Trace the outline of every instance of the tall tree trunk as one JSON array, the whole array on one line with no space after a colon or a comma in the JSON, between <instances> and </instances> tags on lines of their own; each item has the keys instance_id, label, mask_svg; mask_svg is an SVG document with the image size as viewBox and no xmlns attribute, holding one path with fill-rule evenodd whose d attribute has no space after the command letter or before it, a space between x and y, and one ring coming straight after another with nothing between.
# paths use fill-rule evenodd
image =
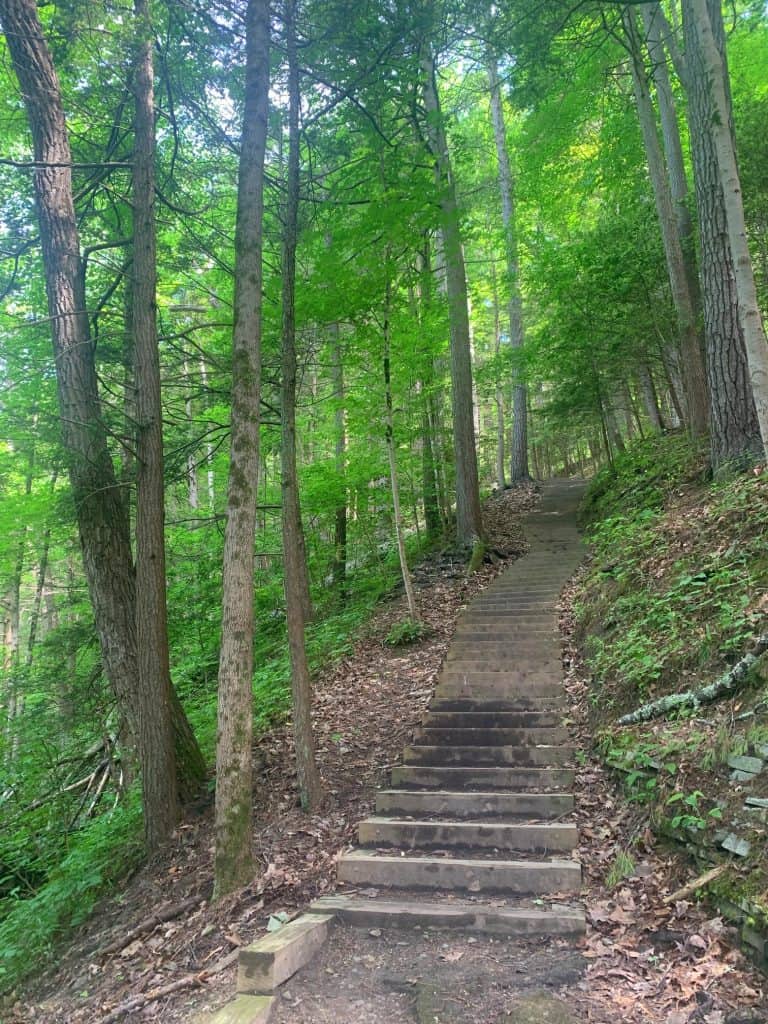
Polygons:
<instances>
[{"instance_id":1,"label":"tall tree trunk","mask_svg":"<svg viewBox=\"0 0 768 1024\"><path fill-rule=\"evenodd\" d=\"M638 372L641 394L644 406L653 431L660 434L664 428L655 385L649 366L645 363L641 363Z\"/></svg>"},{"instance_id":2,"label":"tall tree trunk","mask_svg":"<svg viewBox=\"0 0 768 1024\"><path fill-rule=\"evenodd\" d=\"M171 711L171 689L167 625L164 525L164 471L160 371L156 318L155 151L153 35L149 0L134 0L138 42L133 85L135 97L133 186L132 195L134 233L133 252L133 330L136 376L137 448L136 511L136 619L139 702L138 730L142 759L145 834L148 848L152 852L169 837L179 818L179 802L176 782Z\"/></svg>"},{"instance_id":3,"label":"tall tree trunk","mask_svg":"<svg viewBox=\"0 0 768 1024\"><path fill-rule=\"evenodd\" d=\"M496 449L496 470L497 486L500 491L505 489L506 485L505 464L505 438L504 391L498 374L495 389L496 419L497 434ZM491 279L493 308L494 354L498 362L501 351L500 307L495 263L491 260Z\"/></svg>"},{"instance_id":4,"label":"tall tree trunk","mask_svg":"<svg viewBox=\"0 0 768 1024\"><path fill-rule=\"evenodd\" d=\"M435 165L445 263L446 285L449 311L454 451L455 456L457 537L461 544L470 545L482 537L482 522L473 416L472 373L466 275L462 249L459 216L455 185L437 88L434 61L426 44L421 57L424 102L426 110L428 138Z\"/></svg>"},{"instance_id":5,"label":"tall tree trunk","mask_svg":"<svg viewBox=\"0 0 768 1024\"><path fill-rule=\"evenodd\" d=\"M683 15L688 58L687 81L691 107L698 109L695 132L699 128L709 144L708 156L714 165L712 169L722 202L723 219L734 282L737 309L762 448L762 455L768 459L768 346L758 303L744 217L742 195L733 134L730 92L721 9L711 0L683 0ZM701 233L711 229L711 222L701 217Z\"/></svg>"},{"instance_id":6,"label":"tall tree trunk","mask_svg":"<svg viewBox=\"0 0 768 1024\"><path fill-rule=\"evenodd\" d=\"M686 406L686 425L692 436L699 437L707 432L708 402L702 350L696 322L695 300L691 293L664 156L658 139L655 115L642 58L640 39L635 12L626 8L623 19L630 57L630 66L636 104L664 249L673 302L677 318Z\"/></svg>"},{"instance_id":7,"label":"tall tree trunk","mask_svg":"<svg viewBox=\"0 0 768 1024\"><path fill-rule=\"evenodd\" d=\"M239 171L235 247L235 278L231 441L223 567L222 634L219 668L216 805L215 810L215 894L217 898L247 883L253 875L254 863L251 841L252 823L252 688L254 613L253 590L255 521L258 489L262 312L262 250L264 163L268 122L269 58L269 0L248 0L246 15L246 83Z\"/></svg>"},{"instance_id":8,"label":"tall tree trunk","mask_svg":"<svg viewBox=\"0 0 768 1024\"><path fill-rule=\"evenodd\" d=\"M487 68L490 90L490 103L499 172L499 183L502 205L502 217L505 239L505 251L509 300L509 319L510 343L513 350L512 390L513 394L513 424L511 462L511 481L513 485L529 481L527 406L527 390L519 363L524 344L524 335L515 207L515 189L508 151L502 99L495 56L489 54Z\"/></svg>"},{"instance_id":9,"label":"tall tree trunk","mask_svg":"<svg viewBox=\"0 0 768 1024\"><path fill-rule=\"evenodd\" d=\"M321 797L321 783L315 760L315 749L311 718L312 690L305 645L307 573L298 488L295 417L297 364L295 330L295 283L298 224L300 155L299 120L300 103L296 35L296 0L285 0L283 10L288 68L289 117L289 144L286 205L284 227L282 279L282 360L281 413L282 526L287 627L292 687L292 714L299 794L302 807L309 811L316 809Z\"/></svg>"},{"instance_id":10,"label":"tall tree trunk","mask_svg":"<svg viewBox=\"0 0 768 1024\"><path fill-rule=\"evenodd\" d=\"M132 736L139 740L138 718L152 715L154 707L138 707L144 695L136 689L137 668L135 582L126 509L111 459L99 402L94 354L85 302L85 287L72 189L71 155L59 83L33 0L0 0L0 15L13 65L19 80L32 135L36 165L33 181L37 208L53 346L57 370L57 389L63 441L77 519L84 565L104 667ZM178 741L177 764L183 783L194 789L204 773L204 762L179 703L173 700L174 730ZM153 773L152 752L138 749L144 776Z\"/></svg>"},{"instance_id":11,"label":"tall tree trunk","mask_svg":"<svg viewBox=\"0 0 768 1024\"><path fill-rule=\"evenodd\" d=\"M194 416L192 392L192 378L190 373L189 362L185 353L183 362L184 382L186 393L184 406L188 432L188 442L190 446L186 459L187 494L189 507L193 512L199 510L199 493L197 461L195 451L192 446L194 425Z\"/></svg>"},{"instance_id":12,"label":"tall tree trunk","mask_svg":"<svg viewBox=\"0 0 768 1024\"><path fill-rule=\"evenodd\" d=\"M656 89L664 150L669 183L688 287L697 324L701 314L701 292L696 257L694 224L688 202L689 192L678 117L667 64L667 56L664 41L664 28L660 5L656 3L645 3L640 8L644 22L652 79Z\"/></svg>"},{"instance_id":13,"label":"tall tree trunk","mask_svg":"<svg viewBox=\"0 0 768 1024\"><path fill-rule=\"evenodd\" d=\"M425 524L428 537L432 539L440 534L444 525L441 513L439 480L439 455L435 430L436 425L432 415L434 379L434 362L432 353L427 352L423 365L420 382L422 462L423 500ZM422 247L417 254L417 267L419 274L417 316L423 322L432 305L433 288L431 256L429 235L425 234Z\"/></svg>"},{"instance_id":14,"label":"tall tree trunk","mask_svg":"<svg viewBox=\"0 0 768 1024\"><path fill-rule=\"evenodd\" d=\"M211 512L215 511L215 481L213 465L214 452L214 448L209 438L205 443L206 457L206 473L208 504ZM208 374L207 367L204 356L201 353L199 362L201 379L201 384L203 391L207 393L208 389ZM207 427L208 432L211 428L210 422ZM208 438L211 436L207 433Z\"/></svg>"},{"instance_id":15,"label":"tall tree trunk","mask_svg":"<svg viewBox=\"0 0 768 1024\"><path fill-rule=\"evenodd\" d=\"M385 434L390 474L394 519L394 525L399 559L410 619L414 621L418 621L418 613L410 570L408 564L405 544L394 436L394 421L391 382L390 349L390 310L391 304L390 255L388 251L385 258L387 269L384 321L383 331L384 341L383 367L385 390Z\"/></svg>"},{"instance_id":16,"label":"tall tree trunk","mask_svg":"<svg viewBox=\"0 0 768 1024\"><path fill-rule=\"evenodd\" d=\"M332 327L332 341L331 364L332 382L337 405L334 412L335 438L335 459L337 476L343 487L346 473L346 428L344 402L345 395L343 357L339 326L335 323ZM344 485L343 494L337 504L334 514L334 538L333 579L341 599L345 600L347 549L347 491Z\"/></svg>"}]
</instances>

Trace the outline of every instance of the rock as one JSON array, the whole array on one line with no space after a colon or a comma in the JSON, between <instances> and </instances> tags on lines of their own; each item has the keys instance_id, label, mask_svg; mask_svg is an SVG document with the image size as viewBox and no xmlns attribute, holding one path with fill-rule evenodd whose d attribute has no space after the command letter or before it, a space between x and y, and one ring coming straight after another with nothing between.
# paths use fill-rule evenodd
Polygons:
<instances>
[{"instance_id":1,"label":"rock","mask_svg":"<svg viewBox=\"0 0 768 1024\"><path fill-rule=\"evenodd\" d=\"M745 806L753 808L768 808L768 799L750 796L745 799Z\"/></svg>"},{"instance_id":2,"label":"rock","mask_svg":"<svg viewBox=\"0 0 768 1024\"><path fill-rule=\"evenodd\" d=\"M521 999L517 1004L503 1019L502 1024L577 1024L577 1020L571 1012L567 1004L562 1000L542 992L538 992Z\"/></svg>"},{"instance_id":3,"label":"rock","mask_svg":"<svg viewBox=\"0 0 768 1024\"><path fill-rule=\"evenodd\" d=\"M727 762L728 766L737 771L749 773L753 775L762 771L765 763L761 758L742 755L730 757Z\"/></svg>"},{"instance_id":4,"label":"rock","mask_svg":"<svg viewBox=\"0 0 768 1024\"><path fill-rule=\"evenodd\" d=\"M748 856L751 848L750 843L732 833L731 832L721 843L722 848L738 856L744 857Z\"/></svg>"}]
</instances>

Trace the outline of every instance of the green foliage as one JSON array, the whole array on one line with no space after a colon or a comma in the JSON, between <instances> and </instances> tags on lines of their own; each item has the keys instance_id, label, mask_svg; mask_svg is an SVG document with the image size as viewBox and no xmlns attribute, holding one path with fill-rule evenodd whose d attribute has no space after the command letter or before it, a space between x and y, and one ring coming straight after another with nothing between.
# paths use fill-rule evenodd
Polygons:
<instances>
[{"instance_id":1,"label":"green foliage","mask_svg":"<svg viewBox=\"0 0 768 1024\"><path fill-rule=\"evenodd\" d=\"M614 888L623 881L633 875L635 870L635 861L627 850L619 850L610 869L606 878L606 886L610 889Z\"/></svg>"},{"instance_id":2,"label":"green foliage","mask_svg":"<svg viewBox=\"0 0 768 1024\"><path fill-rule=\"evenodd\" d=\"M394 647L404 646L420 640L424 638L426 634L426 627L420 620L406 619L393 626L385 638L384 642L389 646Z\"/></svg>"},{"instance_id":3,"label":"green foliage","mask_svg":"<svg viewBox=\"0 0 768 1024\"><path fill-rule=\"evenodd\" d=\"M754 596L766 586L768 567L763 552L763 539L768 523L763 497L765 486L761 479L746 475L727 482L703 482L700 457L682 437L651 439L631 447L616 463L615 471L604 470L596 477L585 502L596 559L578 604L590 668L597 680L592 700L607 715L631 709L649 698L678 688L681 673L693 680L716 674L744 652L759 629L759 612ZM687 494L696 496L696 502L684 503Z\"/></svg>"},{"instance_id":4,"label":"green foliage","mask_svg":"<svg viewBox=\"0 0 768 1024\"><path fill-rule=\"evenodd\" d=\"M76 926L88 917L97 901L139 861L143 853L140 804L138 793L134 793L114 810L101 816L77 834L61 863L51 872L45 885L31 898L11 904L8 914L0 920L0 989L10 989L50 956L56 942L64 932Z\"/></svg>"}]
</instances>

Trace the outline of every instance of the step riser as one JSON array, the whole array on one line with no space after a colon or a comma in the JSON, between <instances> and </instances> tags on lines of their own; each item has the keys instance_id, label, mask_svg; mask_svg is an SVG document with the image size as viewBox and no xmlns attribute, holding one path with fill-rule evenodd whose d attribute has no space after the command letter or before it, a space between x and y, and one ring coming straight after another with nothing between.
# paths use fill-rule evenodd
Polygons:
<instances>
[{"instance_id":1,"label":"step riser","mask_svg":"<svg viewBox=\"0 0 768 1024\"><path fill-rule=\"evenodd\" d=\"M473 787L484 792L493 789L506 790L511 792L555 790L568 790L573 786L574 769L562 768L488 767L452 767L405 765L392 769L392 785L399 788L403 787L432 790L461 790L467 787Z\"/></svg>"},{"instance_id":2,"label":"step riser","mask_svg":"<svg viewBox=\"0 0 768 1024\"><path fill-rule=\"evenodd\" d=\"M376 800L376 810L378 814L401 815L439 815L457 819L466 818L476 818L513 817L539 819L559 818L572 812L574 805L573 797L569 794L479 793L412 791L385 791L378 792Z\"/></svg>"},{"instance_id":3,"label":"step riser","mask_svg":"<svg viewBox=\"0 0 768 1024\"><path fill-rule=\"evenodd\" d=\"M443 696L435 694L429 706L430 712L458 714L467 711L481 711L485 713L497 712L506 713L553 713L562 714L566 709L564 697L552 698L533 698L524 695L503 697L493 696L489 697L455 696Z\"/></svg>"},{"instance_id":4,"label":"step riser","mask_svg":"<svg viewBox=\"0 0 768 1024\"><path fill-rule=\"evenodd\" d=\"M554 700L564 695L562 683L554 684L546 687L523 682L494 685L487 683L452 682L442 683L436 688L434 696L438 700L449 700L472 699L477 700L492 699L507 700L526 699L535 701Z\"/></svg>"},{"instance_id":5,"label":"step riser","mask_svg":"<svg viewBox=\"0 0 768 1024\"><path fill-rule=\"evenodd\" d=\"M486 671L468 672L456 671L452 669L441 673L438 679L441 685L459 686L463 685L474 686L485 686L501 688L513 688L518 687L528 691L548 695L548 691L554 692L557 687L562 688L562 669L559 674L553 673L549 674L541 673L537 675L520 672L490 672Z\"/></svg>"},{"instance_id":6,"label":"step riser","mask_svg":"<svg viewBox=\"0 0 768 1024\"><path fill-rule=\"evenodd\" d=\"M470 861L466 860L394 857L358 856L350 855L339 860L339 879L347 884L430 891L441 890L470 893L507 893L519 895L558 893L577 893L581 885L581 867L574 862L546 862Z\"/></svg>"},{"instance_id":7,"label":"step riser","mask_svg":"<svg viewBox=\"0 0 768 1024\"><path fill-rule=\"evenodd\" d=\"M423 728L446 729L484 729L488 728L515 729L558 728L562 719L559 714L548 712L439 712L429 711L422 720Z\"/></svg>"},{"instance_id":8,"label":"step riser","mask_svg":"<svg viewBox=\"0 0 768 1024\"><path fill-rule=\"evenodd\" d=\"M470 659L444 662L438 678L442 678L446 675L450 676L473 677L479 674L487 674L489 678L496 681L503 680L510 677L522 681L532 680L537 681L552 682L561 680L563 676L563 667L561 663L552 661L547 667L534 671L529 668L516 670L514 661L507 660L503 661L492 658L484 658L477 654Z\"/></svg>"},{"instance_id":9,"label":"step riser","mask_svg":"<svg viewBox=\"0 0 768 1024\"><path fill-rule=\"evenodd\" d=\"M559 642L559 633L556 627L546 624L521 624L515 615L500 615L496 617L487 615L475 618L464 618L459 622L453 639L458 642L464 634L471 633L480 633L492 636L497 636L513 640L524 641L530 645L534 645Z\"/></svg>"},{"instance_id":10,"label":"step riser","mask_svg":"<svg viewBox=\"0 0 768 1024\"><path fill-rule=\"evenodd\" d=\"M492 662L495 670L522 671L529 674L562 670L562 651L554 646L550 650L537 653L530 648L522 646L512 646L494 641L485 642L478 640L454 646L443 664L443 669L449 669L458 662Z\"/></svg>"},{"instance_id":11,"label":"step riser","mask_svg":"<svg viewBox=\"0 0 768 1024\"><path fill-rule=\"evenodd\" d=\"M431 727L424 727L417 730L414 737L414 742L434 746L440 745L475 746L493 746L497 745L526 746L546 744L551 745L564 743L569 739L567 730L560 728L516 729L484 728L457 728L451 729Z\"/></svg>"},{"instance_id":12,"label":"step riser","mask_svg":"<svg viewBox=\"0 0 768 1024\"><path fill-rule=\"evenodd\" d=\"M483 906L468 906L458 907L436 903L420 905L412 901L393 903L377 900L364 901L342 896L322 897L311 906L314 911L333 914L349 925L367 928L399 927L467 931L489 935L528 938L547 936L578 937L586 931L583 911L562 907L555 907L550 910L527 909L521 910Z\"/></svg>"},{"instance_id":13,"label":"step riser","mask_svg":"<svg viewBox=\"0 0 768 1024\"><path fill-rule=\"evenodd\" d=\"M510 852L549 854L573 851L577 844L577 835L575 825L557 825L549 826L406 822L368 820L361 822L358 828L359 844L364 847L389 847L404 850L439 848L496 850Z\"/></svg>"},{"instance_id":14,"label":"step riser","mask_svg":"<svg viewBox=\"0 0 768 1024\"><path fill-rule=\"evenodd\" d=\"M405 749L405 763L409 765L470 767L477 766L553 766L567 764L573 761L574 755L573 749L562 746L548 747L479 747L475 746L459 747L410 746Z\"/></svg>"}]
</instances>

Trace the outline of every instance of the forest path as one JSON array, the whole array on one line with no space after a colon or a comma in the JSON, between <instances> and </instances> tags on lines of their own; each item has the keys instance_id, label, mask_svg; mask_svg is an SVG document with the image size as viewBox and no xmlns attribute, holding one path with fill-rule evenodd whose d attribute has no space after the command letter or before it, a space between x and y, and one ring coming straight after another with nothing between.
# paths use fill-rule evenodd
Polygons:
<instances>
[{"instance_id":1,"label":"forest path","mask_svg":"<svg viewBox=\"0 0 768 1024\"><path fill-rule=\"evenodd\" d=\"M563 1024L576 1018L552 992L579 979L584 961L572 941L585 930L584 911L576 901L581 884L581 867L574 855L578 835L572 817L573 750L561 722L565 707L557 609L558 594L585 554L574 518L583 487L580 482L558 481L546 485L540 506L524 520L531 549L470 603L462 615L422 726L392 776L392 787L378 793L375 815L359 824L359 846L339 861L340 891L317 901L312 909L333 911L343 923L316 962L285 986L273 1019L294 1024L363 1024L386 1020L390 1024L460 1024L537 1021Z\"/></svg>"}]
</instances>

